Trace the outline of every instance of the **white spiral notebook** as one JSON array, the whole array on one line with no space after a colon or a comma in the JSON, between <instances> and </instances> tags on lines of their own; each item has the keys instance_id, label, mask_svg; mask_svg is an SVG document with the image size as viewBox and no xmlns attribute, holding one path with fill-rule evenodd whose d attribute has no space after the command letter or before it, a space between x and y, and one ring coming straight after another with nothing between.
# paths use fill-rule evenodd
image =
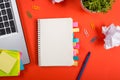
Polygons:
<instances>
[{"instance_id":1,"label":"white spiral notebook","mask_svg":"<svg viewBox=\"0 0 120 80\"><path fill-rule=\"evenodd\" d=\"M72 66L74 62L73 57L73 20L70 18L54 18L52 19L38 19L38 62L39 66Z\"/></svg>"}]
</instances>

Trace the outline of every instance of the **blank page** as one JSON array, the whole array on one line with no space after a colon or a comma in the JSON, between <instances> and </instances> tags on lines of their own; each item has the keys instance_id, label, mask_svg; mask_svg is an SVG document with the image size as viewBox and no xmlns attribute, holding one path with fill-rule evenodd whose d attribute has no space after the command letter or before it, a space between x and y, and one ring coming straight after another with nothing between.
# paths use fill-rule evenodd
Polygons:
<instances>
[{"instance_id":1,"label":"blank page","mask_svg":"<svg viewBox=\"0 0 120 80\"><path fill-rule=\"evenodd\" d=\"M73 59L73 35L72 37L73 32L72 29L73 25L72 27L73 22L71 18L56 18L54 19L39 19L38 22L38 49L39 47L38 51L39 57L38 56L39 60L39 66L72 66L74 62Z\"/></svg>"}]
</instances>

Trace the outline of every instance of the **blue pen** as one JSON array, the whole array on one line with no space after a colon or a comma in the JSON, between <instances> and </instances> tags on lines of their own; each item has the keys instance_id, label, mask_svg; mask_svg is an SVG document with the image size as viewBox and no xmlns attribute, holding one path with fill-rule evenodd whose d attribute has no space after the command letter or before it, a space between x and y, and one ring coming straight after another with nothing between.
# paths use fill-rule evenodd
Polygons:
<instances>
[{"instance_id":1,"label":"blue pen","mask_svg":"<svg viewBox=\"0 0 120 80\"><path fill-rule=\"evenodd\" d=\"M77 79L77 80L81 80L80 79L84 70L89 58L91 53L89 51L83 63L79 73Z\"/></svg>"}]
</instances>

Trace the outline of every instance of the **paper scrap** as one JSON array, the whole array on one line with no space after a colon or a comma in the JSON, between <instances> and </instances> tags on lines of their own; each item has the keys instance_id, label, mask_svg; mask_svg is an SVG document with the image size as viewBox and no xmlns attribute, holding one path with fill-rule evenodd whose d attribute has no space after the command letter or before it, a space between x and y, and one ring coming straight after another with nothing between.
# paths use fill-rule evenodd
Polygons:
<instances>
[{"instance_id":1,"label":"paper scrap","mask_svg":"<svg viewBox=\"0 0 120 80\"><path fill-rule=\"evenodd\" d=\"M0 55L0 70L1 70L6 73L9 74L11 71L17 60L18 59L16 59L4 52L1 52Z\"/></svg>"},{"instance_id":2,"label":"paper scrap","mask_svg":"<svg viewBox=\"0 0 120 80\"><path fill-rule=\"evenodd\" d=\"M107 27L108 26L103 26L102 28L102 32L105 36L104 43L105 41L104 47L106 48L104 49L109 49L115 47L120 46L120 26L116 26L113 24L111 24L111 25Z\"/></svg>"},{"instance_id":3,"label":"paper scrap","mask_svg":"<svg viewBox=\"0 0 120 80\"><path fill-rule=\"evenodd\" d=\"M63 1L65 0L52 0L52 2L53 4L62 2Z\"/></svg>"}]
</instances>

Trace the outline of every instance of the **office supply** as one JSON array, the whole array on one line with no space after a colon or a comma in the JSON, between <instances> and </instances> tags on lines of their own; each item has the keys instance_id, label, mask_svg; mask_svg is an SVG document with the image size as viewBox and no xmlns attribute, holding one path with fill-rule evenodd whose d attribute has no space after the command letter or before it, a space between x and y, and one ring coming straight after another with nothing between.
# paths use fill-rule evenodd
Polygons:
<instances>
[{"instance_id":1,"label":"office supply","mask_svg":"<svg viewBox=\"0 0 120 80\"><path fill-rule=\"evenodd\" d=\"M86 30L88 29L84 29L84 33L87 38L89 35L88 31Z\"/></svg>"},{"instance_id":2,"label":"office supply","mask_svg":"<svg viewBox=\"0 0 120 80\"><path fill-rule=\"evenodd\" d=\"M90 58L90 54L91 54L89 51L83 63L79 73L77 79L77 80L81 80L80 79L86 66L89 58Z\"/></svg>"},{"instance_id":3,"label":"office supply","mask_svg":"<svg viewBox=\"0 0 120 80\"><path fill-rule=\"evenodd\" d=\"M40 7L37 5L33 5L32 8L34 10L40 10Z\"/></svg>"},{"instance_id":4,"label":"office supply","mask_svg":"<svg viewBox=\"0 0 120 80\"><path fill-rule=\"evenodd\" d=\"M20 70L24 70L24 65L21 59L20 61Z\"/></svg>"},{"instance_id":5,"label":"office supply","mask_svg":"<svg viewBox=\"0 0 120 80\"><path fill-rule=\"evenodd\" d=\"M73 22L71 18L55 18L53 19L39 19L38 22L38 54L39 54L38 56L39 66L72 66L74 64L73 55L73 35L72 37L73 31L72 32L73 26Z\"/></svg>"},{"instance_id":6,"label":"office supply","mask_svg":"<svg viewBox=\"0 0 120 80\"><path fill-rule=\"evenodd\" d=\"M28 11L26 13L29 18L32 18L33 17L31 13Z\"/></svg>"},{"instance_id":7,"label":"office supply","mask_svg":"<svg viewBox=\"0 0 120 80\"><path fill-rule=\"evenodd\" d=\"M24 65L22 59L22 53L20 51L20 70L24 70Z\"/></svg>"},{"instance_id":8,"label":"office supply","mask_svg":"<svg viewBox=\"0 0 120 80\"><path fill-rule=\"evenodd\" d=\"M97 36L94 37L89 41L93 43L94 42L97 40Z\"/></svg>"},{"instance_id":9,"label":"office supply","mask_svg":"<svg viewBox=\"0 0 120 80\"><path fill-rule=\"evenodd\" d=\"M79 32L79 28L73 28L73 32Z\"/></svg>"},{"instance_id":10,"label":"office supply","mask_svg":"<svg viewBox=\"0 0 120 80\"><path fill-rule=\"evenodd\" d=\"M78 22L73 22L73 26L74 28L78 27Z\"/></svg>"},{"instance_id":11,"label":"office supply","mask_svg":"<svg viewBox=\"0 0 120 80\"><path fill-rule=\"evenodd\" d=\"M2 57L1 54L0 55L1 57L0 58L4 58L4 60L2 59L2 62L1 59L0 59L0 64L3 65L5 67L4 69L3 68L1 69L1 66L0 66L0 75L2 78L3 76L18 76L20 72L20 52L17 51L11 51L11 50L0 50L1 53L2 53ZM10 67L11 69L10 70L8 69ZM4 69L6 69L5 71ZM9 61L8 61L9 60ZM6 61L7 61L7 62ZM11 68L12 67L12 68Z\"/></svg>"},{"instance_id":12,"label":"office supply","mask_svg":"<svg viewBox=\"0 0 120 80\"><path fill-rule=\"evenodd\" d=\"M79 47L80 47L78 43L74 46L72 47L75 49L79 49Z\"/></svg>"},{"instance_id":13,"label":"office supply","mask_svg":"<svg viewBox=\"0 0 120 80\"><path fill-rule=\"evenodd\" d=\"M77 38L73 38L73 42L79 43L77 42L79 42L79 39Z\"/></svg>"},{"instance_id":14,"label":"office supply","mask_svg":"<svg viewBox=\"0 0 120 80\"><path fill-rule=\"evenodd\" d=\"M19 16L17 7L16 0L0 0L0 48L4 49L15 50L21 51L23 54L22 61L23 59L23 64L25 64L29 63L29 58L27 49L23 33L22 27Z\"/></svg>"},{"instance_id":15,"label":"office supply","mask_svg":"<svg viewBox=\"0 0 120 80\"><path fill-rule=\"evenodd\" d=\"M18 59L16 59L13 57L4 52L1 52L0 55L0 70L1 70L6 73L9 74L11 71L17 60Z\"/></svg>"},{"instance_id":16,"label":"office supply","mask_svg":"<svg viewBox=\"0 0 120 80\"><path fill-rule=\"evenodd\" d=\"M78 56L74 56L73 59L75 60L79 60Z\"/></svg>"}]
</instances>

